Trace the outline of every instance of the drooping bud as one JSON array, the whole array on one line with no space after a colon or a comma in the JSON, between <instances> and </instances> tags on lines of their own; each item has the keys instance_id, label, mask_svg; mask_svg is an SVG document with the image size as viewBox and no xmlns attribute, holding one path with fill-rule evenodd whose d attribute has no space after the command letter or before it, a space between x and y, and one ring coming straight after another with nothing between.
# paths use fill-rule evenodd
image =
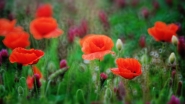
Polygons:
<instances>
[{"instance_id":1,"label":"drooping bud","mask_svg":"<svg viewBox=\"0 0 185 104\"><path fill-rule=\"evenodd\" d=\"M171 42L175 45L179 44L178 43L178 39L177 36L173 35L171 39Z\"/></svg>"},{"instance_id":2,"label":"drooping bud","mask_svg":"<svg viewBox=\"0 0 185 104\"><path fill-rule=\"evenodd\" d=\"M145 40L146 42L145 37L146 36L141 36L139 40L139 44L141 48L143 48L146 46L145 42L146 44Z\"/></svg>"},{"instance_id":3,"label":"drooping bud","mask_svg":"<svg viewBox=\"0 0 185 104\"><path fill-rule=\"evenodd\" d=\"M180 104L180 102L179 98L178 98L173 95L172 96L169 102L167 103L170 104Z\"/></svg>"},{"instance_id":4,"label":"drooping bud","mask_svg":"<svg viewBox=\"0 0 185 104\"><path fill-rule=\"evenodd\" d=\"M172 52L169 57L169 63L172 64L176 61L176 57L174 52Z\"/></svg>"},{"instance_id":5,"label":"drooping bud","mask_svg":"<svg viewBox=\"0 0 185 104\"><path fill-rule=\"evenodd\" d=\"M121 40L122 39L118 39L116 43L116 47L118 51L122 50L123 48L123 44Z\"/></svg>"},{"instance_id":6,"label":"drooping bud","mask_svg":"<svg viewBox=\"0 0 185 104\"><path fill-rule=\"evenodd\" d=\"M64 59L60 61L60 67L61 69L67 67L67 61Z\"/></svg>"}]
</instances>

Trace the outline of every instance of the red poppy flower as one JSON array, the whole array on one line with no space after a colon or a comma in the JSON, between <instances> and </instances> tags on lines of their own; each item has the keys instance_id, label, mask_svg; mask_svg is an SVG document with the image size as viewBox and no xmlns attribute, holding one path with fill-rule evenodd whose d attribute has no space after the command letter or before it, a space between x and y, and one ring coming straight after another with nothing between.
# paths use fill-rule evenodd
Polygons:
<instances>
[{"instance_id":1,"label":"red poppy flower","mask_svg":"<svg viewBox=\"0 0 185 104\"><path fill-rule=\"evenodd\" d=\"M9 59L11 63L16 63L14 62L21 64L25 66L27 65L36 64L39 60L44 54L44 52L40 50L31 49L29 50L19 47L17 48L15 48L12 52L9 58Z\"/></svg>"},{"instance_id":2,"label":"red poppy flower","mask_svg":"<svg viewBox=\"0 0 185 104\"><path fill-rule=\"evenodd\" d=\"M19 47L25 48L30 45L29 38L29 34L23 31L21 31L13 30L18 32L11 32L7 34L3 41L4 45L9 48L13 49Z\"/></svg>"},{"instance_id":3,"label":"red poppy flower","mask_svg":"<svg viewBox=\"0 0 185 104\"><path fill-rule=\"evenodd\" d=\"M30 32L34 35L32 36L36 39L49 38L55 38L61 35L62 33L63 35L63 30L59 29L58 26L58 25L55 19L53 18L49 18L51 17L46 18L42 17L43 18L37 18L33 20L30 24Z\"/></svg>"},{"instance_id":4,"label":"red poppy flower","mask_svg":"<svg viewBox=\"0 0 185 104\"><path fill-rule=\"evenodd\" d=\"M138 76L142 73L141 70L141 65L136 59L130 58L125 58L127 59L122 58L118 58L116 61L116 63L118 67L119 68L114 68L110 70L114 73L114 74L119 75L127 79L132 79L137 76Z\"/></svg>"},{"instance_id":5,"label":"red poppy flower","mask_svg":"<svg viewBox=\"0 0 185 104\"><path fill-rule=\"evenodd\" d=\"M49 4L44 4L40 6L39 6L37 10L35 16L36 14L36 18L41 17L52 17L52 6Z\"/></svg>"},{"instance_id":6,"label":"red poppy flower","mask_svg":"<svg viewBox=\"0 0 185 104\"><path fill-rule=\"evenodd\" d=\"M91 34L93 35L88 35L83 38L80 42L81 47L82 45L82 50L84 53L85 54L81 57L86 60L91 60L98 59L102 60L105 55L111 53L111 54L115 53L111 51L111 50L114 45L112 40L110 40L112 39L104 35L99 35Z\"/></svg>"},{"instance_id":7,"label":"red poppy flower","mask_svg":"<svg viewBox=\"0 0 185 104\"><path fill-rule=\"evenodd\" d=\"M33 89L34 85L34 76L39 76L37 77L39 78L35 77L37 78L35 79L37 84L38 82L39 84L39 88L41 85L41 84L39 80L40 80L41 77L42 79L42 74L39 69L35 66L33 66L32 69L34 73L33 77L29 76L27 78L26 82L29 89Z\"/></svg>"},{"instance_id":8,"label":"red poppy flower","mask_svg":"<svg viewBox=\"0 0 185 104\"><path fill-rule=\"evenodd\" d=\"M8 33L13 30L16 23L16 20L13 20L11 21L7 19L0 19L0 36L4 36Z\"/></svg>"},{"instance_id":9,"label":"red poppy flower","mask_svg":"<svg viewBox=\"0 0 185 104\"><path fill-rule=\"evenodd\" d=\"M148 33L157 41L160 41L171 42L171 39L173 35L176 35L176 31L178 30L178 26L174 24L170 24L168 25L163 22L158 21L158 22L155 23L154 27L148 29Z\"/></svg>"}]
</instances>

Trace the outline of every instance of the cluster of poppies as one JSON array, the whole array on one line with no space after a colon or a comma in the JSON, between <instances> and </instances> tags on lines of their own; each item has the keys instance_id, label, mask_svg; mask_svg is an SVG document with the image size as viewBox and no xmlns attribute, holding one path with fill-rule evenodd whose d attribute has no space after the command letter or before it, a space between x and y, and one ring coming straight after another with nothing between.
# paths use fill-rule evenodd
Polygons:
<instances>
[{"instance_id":1,"label":"cluster of poppies","mask_svg":"<svg viewBox=\"0 0 185 104\"><path fill-rule=\"evenodd\" d=\"M36 64L39 60L44 54L44 52L40 50L30 49L28 50L24 48L28 47L30 45L29 38L29 34L23 30L23 28L19 26L15 26L16 22L16 20L8 21L10 20L4 19L0 19L0 35L5 37L3 41L4 45L9 48L13 50L9 58L10 62L13 63L17 63L23 65L23 66ZM50 38L55 38L63 34L63 30L59 29L58 26L57 21L52 17L52 13L53 14L51 5L47 4L43 5L41 5L37 10L35 15L35 19L30 23L30 31L34 38L38 40L45 38L49 39ZM111 49L113 48L114 44L112 40L112 39L105 35L97 34L89 34L80 40L80 45L83 53L82 58L85 60L93 60L97 59L99 60L103 60L103 57L108 54L115 54ZM138 60L137 60L133 58L119 58L115 60L118 67L119 68L112 68L111 70L113 74L119 75L127 79L132 79L136 77L137 76L141 75L142 71L141 70L141 65ZM156 22L154 27L148 29L148 33L157 41L160 41L171 42L172 36L176 36L176 31L178 30L178 26L174 24L172 24L166 25L165 23L161 22ZM41 86L39 79L42 78L42 74L36 66L32 66L33 74L33 76L28 76L27 80L27 84L29 89L33 89L34 88L34 84L35 82L38 88ZM100 13L100 17L104 17L105 13ZM104 20L103 18L102 21Z\"/></svg>"},{"instance_id":2,"label":"cluster of poppies","mask_svg":"<svg viewBox=\"0 0 185 104\"><path fill-rule=\"evenodd\" d=\"M30 38L29 33L25 32L21 26L15 26L16 22L16 20L12 20L12 21L2 18L4 19L0 19L0 36L4 36L5 37L3 41L4 45L9 48L13 50L9 58L10 62L13 63L17 63L22 66L23 65L24 66L36 64L39 60L44 54L44 52L40 50L32 49L24 49L30 45L29 36ZM52 8L50 4L43 4L45 5L41 5L37 10L35 15L35 19L30 23L30 31L34 38L38 40L40 39L47 38L54 38L59 36L63 34L63 30L59 29L58 26L57 21L53 18L52 17ZM33 66L33 72L34 72L32 77L28 76L27 80L28 88L32 89L35 82L36 80L36 83L40 83L39 80L41 77L42 76L41 73L38 68L35 67L37 66ZM37 84L38 86L42 84Z\"/></svg>"}]
</instances>

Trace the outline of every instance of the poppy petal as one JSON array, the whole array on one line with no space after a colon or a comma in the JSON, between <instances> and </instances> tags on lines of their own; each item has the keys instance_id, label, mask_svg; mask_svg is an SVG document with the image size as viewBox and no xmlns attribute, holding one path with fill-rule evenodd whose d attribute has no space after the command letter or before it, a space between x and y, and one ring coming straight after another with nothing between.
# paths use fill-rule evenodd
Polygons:
<instances>
[{"instance_id":1,"label":"poppy petal","mask_svg":"<svg viewBox=\"0 0 185 104\"><path fill-rule=\"evenodd\" d=\"M115 53L109 50L106 51L98 52L88 54L82 55L82 58L85 60L92 60L96 59L103 60L103 57L107 54L113 54Z\"/></svg>"}]
</instances>

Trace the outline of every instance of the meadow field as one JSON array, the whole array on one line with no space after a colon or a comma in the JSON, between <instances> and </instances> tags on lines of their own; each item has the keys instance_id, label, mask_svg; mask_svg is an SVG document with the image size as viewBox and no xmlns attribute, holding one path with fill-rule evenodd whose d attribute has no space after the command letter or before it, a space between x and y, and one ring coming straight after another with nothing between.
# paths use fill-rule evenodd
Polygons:
<instances>
[{"instance_id":1,"label":"meadow field","mask_svg":"<svg viewBox=\"0 0 185 104\"><path fill-rule=\"evenodd\" d=\"M185 0L0 0L0 104L185 104Z\"/></svg>"}]
</instances>

